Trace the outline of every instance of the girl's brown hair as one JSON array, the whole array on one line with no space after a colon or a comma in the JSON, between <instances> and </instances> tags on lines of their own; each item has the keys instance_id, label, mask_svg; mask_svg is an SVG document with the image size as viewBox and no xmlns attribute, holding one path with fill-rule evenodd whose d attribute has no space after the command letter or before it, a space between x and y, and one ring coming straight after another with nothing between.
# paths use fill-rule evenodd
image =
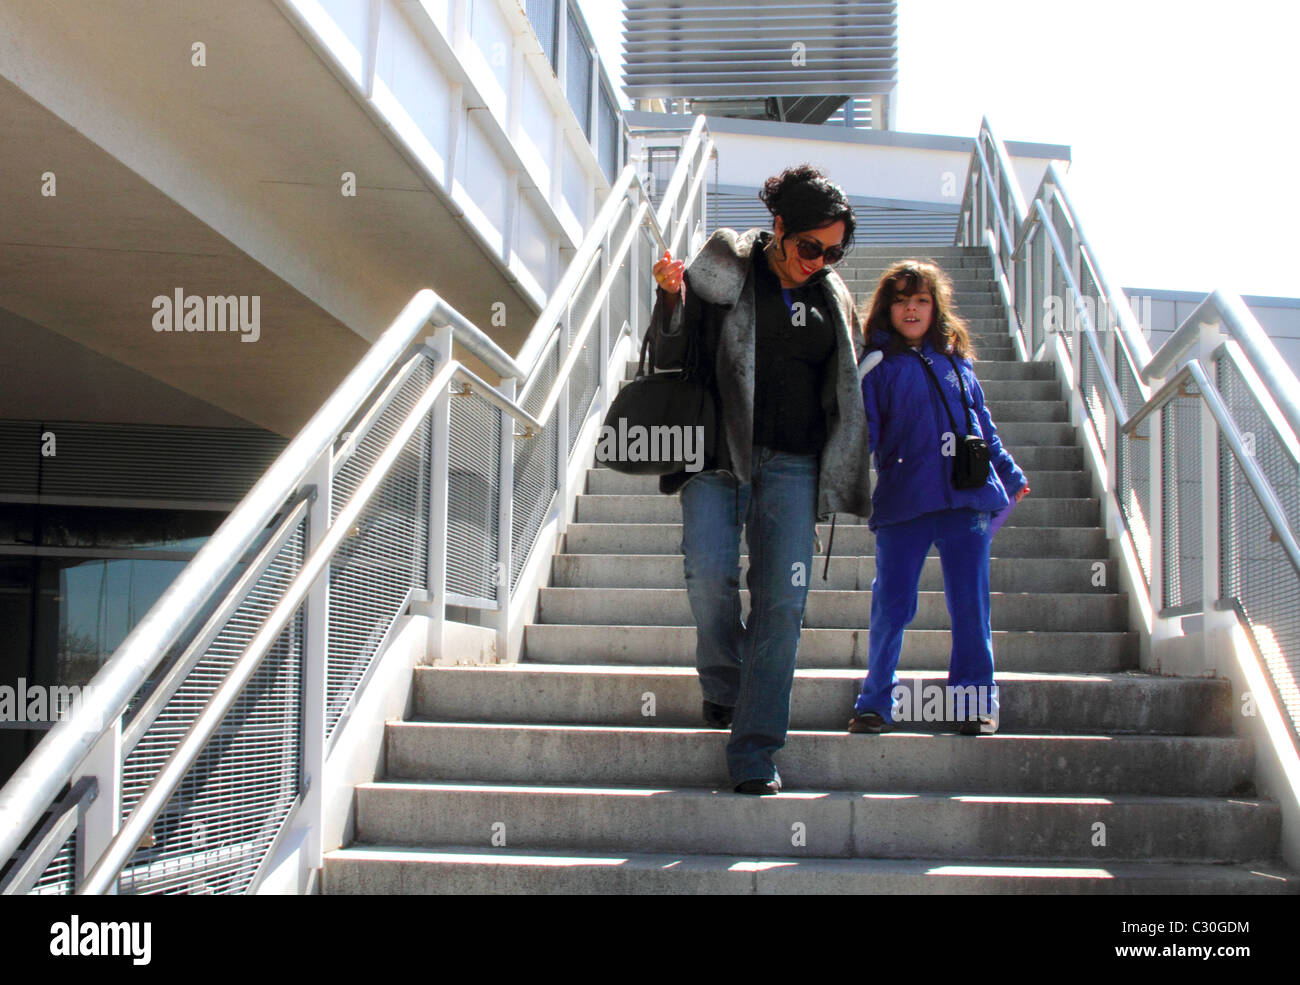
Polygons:
<instances>
[{"instance_id":1,"label":"girl's brown hair","mask_svg":"<svg viewBox=\"0 0 1300 985\"><path fill-rule=\"evenodd\" d=\"M925 338L937 352L951 351L954 356L974 361L976 357L967 324L954 310L952 282L948 275L936 264L931 261L909 259L896 262L883 272L870 304L859 312L868 346L872 346L872 337L878 329L890 337L886 352L904 352L908 344L893 328L890 313L891 305L898 296L928 291L934 299L933 317Z\"/></svg>"}]
</instances>

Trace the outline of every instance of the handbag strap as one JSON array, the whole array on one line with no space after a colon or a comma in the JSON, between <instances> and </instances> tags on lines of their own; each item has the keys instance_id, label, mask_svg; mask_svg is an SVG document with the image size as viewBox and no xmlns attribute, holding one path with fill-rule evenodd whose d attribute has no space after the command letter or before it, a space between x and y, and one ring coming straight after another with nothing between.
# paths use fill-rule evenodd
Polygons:
<instances>
[{"instance_id":1,"label":"handbag strap","mask_svg":"<svg viewBox=\"0 0 1300 985\"><path fill-rule=\"evenodd\" d=\"M944 404L944 411L948 417L949 424L953 426L953 434L957 434L957 420L944 395L944 387L939 386L939 377L935 376L935 369L918 348L914 348L913 352L917 353L917 358L930 375L930 380L939 392L939 403ZM961 429L963 437L970 438L970 425L971 411L970 402L966 398L966 379L962 377L962 370L957 368L957 361L948 353L944 353L948 358L949 363L953 363L953 372L957 374L957 381L962 388L962 408L966 413L966 428Z\"/></svg>"},{"instance_id":2,"label":"handbag strap","mask_svg":"<svg viewBox=\"0 0 1300 985\"><path fill-rule=\"evenodd\" d=\"M683 331L687 332L686 345L681 374L683 379L697 380L707 386L712 383L713 373L701 366L703 350L701 335L703 331L703 325L697 325L694 331L683 325ZM657 372L653 349L649 346L652 332L647 330L642 343L636 375L637 379L647 374L646 366L648 357L650 375ZM680 299L677 303L684 304Z\"/></svg>"}]
</instances>

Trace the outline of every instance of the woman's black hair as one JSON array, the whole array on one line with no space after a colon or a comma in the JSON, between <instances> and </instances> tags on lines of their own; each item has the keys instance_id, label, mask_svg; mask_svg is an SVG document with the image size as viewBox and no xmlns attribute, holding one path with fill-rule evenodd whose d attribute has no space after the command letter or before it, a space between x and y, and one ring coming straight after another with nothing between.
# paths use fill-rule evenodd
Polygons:
<instances>
[{"instance_id":1,"label":"woman's black hair","mask_svg":"<svg viewBox=\"0 0 1300 985\"><path fill-rule=\"evenodd\" d=\"M844 221L845 229L842 245L846 251L852 246L856 221L854 212L841 188L827 179L823 173L809 164L802 164L788 169L766 181L759 197L774 218L781 217L786 236L829 226L837 221Z\"/></svg>"}]
</instances>

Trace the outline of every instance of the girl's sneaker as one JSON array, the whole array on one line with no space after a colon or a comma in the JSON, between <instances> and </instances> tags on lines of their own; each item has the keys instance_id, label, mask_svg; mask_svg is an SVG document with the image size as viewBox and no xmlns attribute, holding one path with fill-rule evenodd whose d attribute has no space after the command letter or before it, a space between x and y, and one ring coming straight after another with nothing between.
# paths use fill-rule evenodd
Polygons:
<instances>
[{"instance_id":1,"label":"girl's sneaker","mask_svg":"<svg viewBox=\"0 0 1300 985\"><path fill-rule=\"evenodd\" d=\"M889 723L878 713L873 711L867 711L855 715L848 724L848 732L858 734L880 734L888 731L890 727Z\"/></svg>"}]
</instances>

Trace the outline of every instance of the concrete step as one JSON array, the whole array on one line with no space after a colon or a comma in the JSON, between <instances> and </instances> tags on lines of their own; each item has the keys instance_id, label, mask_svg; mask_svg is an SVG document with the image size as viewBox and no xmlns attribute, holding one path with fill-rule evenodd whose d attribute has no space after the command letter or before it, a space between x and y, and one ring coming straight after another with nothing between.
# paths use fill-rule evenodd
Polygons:
<instances>
[{"instance_id":1,"label":"concrete step","mask_svg":"<svg viewBox=\"0 0 1300 985\"><path fill-rule=\"evenodd\" d=\"M655 493L650 495L578 495L575 516L577 523L670 523L682 520L681 506L676 498ZM1012 515L1017 526L1094 527L1099 524L1099 506L1097 500L1091 498L1073 499L1040 497L1033 493L1016 506Z\"/></svg>"},{"instance_id":2,"label":"concrete step","mask_svg":"<svg viewBox=\"0 0 1300 985\"><path fill-rule=\"evenodd\" d=\"M605 788L435 782L411 783L364 783L357 787L356 838L365 843L416 845L441 842L490 846L494 835L516 849L676 852L715 854L729 851L758 857L941 858L955 854L972 859L1090 861L1183 861L1205 863L1237 863L1265 856L1281 831L1278 806L1254 800L1148 796L1072 797L973 796L904 790L885 794L834 792L756 797L703 789ZM1092 836L1099 823L1109 834L1102 845Z\"/></svg>"},{"instance_id":3,"label":"concrete step","mask_svg":"<svg viewBox=\"0 0 1300 985\"><path fill-rule=\"evenodd\" d=\"M658 495L658 477L622 473L606 468L588 469L586 493L593 495ZM1089 474L1083 471L1051 470L1034 470L1031 479L1033 495L1045 498L1088 498L1091 488Z\"/></svg>"},{"instance_id":4,"label":"concrete step","mask_svg":"<svg viewBox=\"0 0 1300 985\"><path fill-rule=\"evenodd\" d=\"M685 588L667 589L582 588L541 588L536 622L595 625L694 625ZM1121 593L990 593L992 627L999 630L1050 631L1122 631L1128 627L1128 597ZM869 626L870 591L842 591L814 589L809 592L803 625L818 628L863 628ZM911 624L920 629L948 629L950 624L946 598L942 591L919 591L916 616ZM741 589L741 604L748 607L748 589Z\"/></svg>"},{"instance_id":5,"label":"concrete step","mask_svg":"<svg viewBox=\"0 0 1300 985\"><path fill-rule=\"evenodd\" d=\"M991 400L986 393L985 403L994 424L1000 428L1003 423L1025 422L1052 423L1069 422L1069 412L1067 403L1062 400Z\"/></svg>"},{"instance_id":6,"label":"concrete step","mask_svg":"<svg viewBox=\"0 0 1300 985\"><path fill-rule=\"evenodd\" d=\"M551 587L622 588L682 588L684 575L682 555L557 554L552 561ZM990 560L990 587L993 592L1109 592L1118 585L1116 561L1061 558L995 558ZM876 558L834 556L827 567L819 557L808 582L815 589L870 590L876 571ZM923 565L920 588L926 591L942 591L943 577L940 558L933 552ZM746 554L740 558L740 584L745 584L749 560Z\"/></svg>"},{"instance_id":7,"label":"concrete step","mask_svg":"<svg viewBox=\"0 0 1300 985\"><path fill-rule=\"evenodd\" d=\"M696 631L694 626L663 626L547 625L532 623L525 628L524 656L530 661L569 665L660 666L695 667ZM1138 667L1138 638L1136 632L1053 632L993 630L992 636L997 672L1109 673ZM868 662L868 632L864 629L804 628L801 634L797 659L801 668L830 669L856 668L865 672ZM952 645L949 630L905 629L899 667L905 671L947 667Z\"/></svg>"},{"instance_id":8,"label":"concrete step","mask_svg":"<svg viewBox=\"0 0 1300 985\"><path fill-rule=\"evenodd\" d=\"M1000 557L1078 558L1103 559L1110 556L1104 530L1095 527L1013 526L1021 509L1032 499L1032 495L1020 504L994 538L993 553ZM622 524L592 523L570 523L565 536L565 552L585 554L681 554L681 525L668 523ZM834 546L835 555L849 557L874 555L874 535L865 525L837 524ZM823 544L827 542L829 524L822 524L817 527Z\"/></svg>"},{"instance_id":9,"label":"concrete step","mask_svg":"<svg viewBox=\"0 0 1300 985\"><path fill-rule=\"evenodd\" d=\"M415 715L423 720L691 728L701 726L701 694L696 671L689 667L655 667L581 666L524 663L481 667L419 667L415 674ZM1142 674L1023 674L999 672L1000 733L1166 734L1211 735L1230 730L1233 707L1230 685L1220 680L1160 677ZM797 670L791 700L791 728L834 731L845 727L865 675L860 669ZM908 731L946 732L946 670L902 671L898 682L911 696L902 704L909 716Z\"/></svg>"},{"instance_id":10,"label":"concrete step","mask_svg":"<svg viewBox=\"0 0 1300 985\"><path fill-rule=\"evenodd\" d=\"M992 863L949 856L941 866L930 860L832 859L724 855L570 852L487 847L479 837L474 845L419 848L386 845L350 847L325 854L323 891L330 895L541 894L724 894L728 895L813 894L893 895L966 894L1053 894L1206 895L1283 894L1300 892L1300 881L1275 864L1217 865L1113 862L1100 867L1092 864Z\"/></svg>"},{"instance_id":11,"label":"concrete step","mask_svg":"<svg viewBox=\"0 0 1300 985\"><path fill-rule=\"evenodd\" d=\"M1221 737L1081 735L1005 735L973 736L896 732L880 735L792 730L778 761L785 788L790 791L941 792L1081 795L1244 796L1251 785L1253 748L1249 740ZM725 758L726 732L686 729L417 722L390 722L386 728L387 777L391 780L658 787L712 787L729 782Z\"/></svg>"}]
</instances>

